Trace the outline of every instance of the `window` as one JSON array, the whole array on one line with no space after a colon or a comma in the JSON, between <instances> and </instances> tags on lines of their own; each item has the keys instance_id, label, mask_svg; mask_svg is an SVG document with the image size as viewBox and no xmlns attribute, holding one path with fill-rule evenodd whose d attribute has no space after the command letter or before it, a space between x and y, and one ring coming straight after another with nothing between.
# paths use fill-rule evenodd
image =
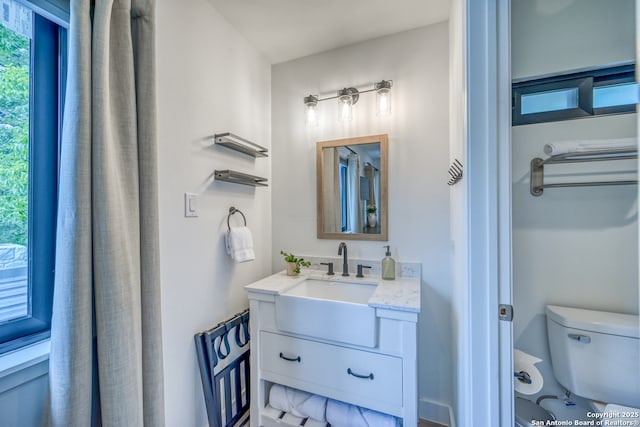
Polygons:
<instances>
[{"instance_id":1,"label":"window","mask_svg":"<svg viewBox=\"0 0 640 427\"><path fill-rule=\"evenodd\" d=\"M557 111L578 108L578 98L579 100L578 88L554 90L527 94L522 94L521 99L521 114L531 114L549 111Z\"/></svg>"},{"instance_id":2,"label":"window","mask_svg":"<svg viewBox=\"0 0 640 427\"><path fill-rule=\"evenodd\" d=\"M635 112L639 97L639 91L638 86L634 79L634 64L626 65L524 81L513 83L512 90L513 104L512 125L520 125L565 120L609 114L615 114Z\"/></svg>"},{"instance_id":3,"label":"window","mask_svg":"<svg viewBox=\"0 0 640 427\"><path fill-rule=\"evenodd\" d=\"M58 165L63 79L66 53L65 30L14 0L1 0L2 10L0 25L0 352L5 352L46 337L49 333L53 290Z\"/></svg>"}]
</instances>

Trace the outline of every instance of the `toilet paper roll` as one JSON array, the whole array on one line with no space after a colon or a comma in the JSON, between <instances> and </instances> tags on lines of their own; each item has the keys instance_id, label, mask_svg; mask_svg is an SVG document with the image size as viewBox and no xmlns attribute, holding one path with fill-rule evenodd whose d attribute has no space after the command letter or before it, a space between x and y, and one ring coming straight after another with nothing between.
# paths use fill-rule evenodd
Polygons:
<instances>
[{"instance_id":1,"label":"toilet paper roll","mask_svg":"<svg viewBox=\"0 0 640 427\"><path fill-rule=\"evenodd\" d=\"M527 384L520 381L514 377L514 385L515 391L525 395L532 395L537 393L543 388L543 378L541 372L534 365L538 363L542 361L542 360L520 350L514 349L514 372L517 373L523 371L528 374L531 380L531 384Z\"/></svg>"}]
</instances>

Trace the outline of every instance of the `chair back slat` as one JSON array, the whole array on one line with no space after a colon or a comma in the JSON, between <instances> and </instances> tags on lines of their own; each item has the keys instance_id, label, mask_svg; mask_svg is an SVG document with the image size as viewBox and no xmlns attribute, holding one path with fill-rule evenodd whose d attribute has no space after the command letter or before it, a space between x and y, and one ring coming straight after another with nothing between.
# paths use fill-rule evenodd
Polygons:
<instances>
[{"instance_id":1,"label":"chair back slat","mask_svg":"<svg viewBox=\"0 0 640 427\"><path fill-rule=\"evenodd\" d=\"M249 309L242 312L206 331L199 333L194 336L208 419L210 427L235 427L247 424L250 399L250 373L249 358L250 354L249 345ZM236 338L230 341L229 336Z\"/></svg>"}]
</instances>

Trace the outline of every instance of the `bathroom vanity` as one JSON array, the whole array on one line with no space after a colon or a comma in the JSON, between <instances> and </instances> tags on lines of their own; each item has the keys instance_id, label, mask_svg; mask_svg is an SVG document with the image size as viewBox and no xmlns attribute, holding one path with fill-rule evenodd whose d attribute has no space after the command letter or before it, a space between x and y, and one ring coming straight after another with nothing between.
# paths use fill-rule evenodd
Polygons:
<instances>
[{"instance_id":1,"label":"bathroom vanity","mask_svg":"<svg viewBox=\"0 0 640 427\"><path fill-rule=\"evenodd\" d=\"M400 277L392 281L382 280L378 277L352 277L330 276L320 271L311 271L293 277L281 272L246 286L250 302L251 318L251 427L278 425L269 408L269 390L272 384L279 384L398 417L397 426L412 427L417 426L417 384L416 323L420 308L420 277Z\"/></svg>"}]
</instances>

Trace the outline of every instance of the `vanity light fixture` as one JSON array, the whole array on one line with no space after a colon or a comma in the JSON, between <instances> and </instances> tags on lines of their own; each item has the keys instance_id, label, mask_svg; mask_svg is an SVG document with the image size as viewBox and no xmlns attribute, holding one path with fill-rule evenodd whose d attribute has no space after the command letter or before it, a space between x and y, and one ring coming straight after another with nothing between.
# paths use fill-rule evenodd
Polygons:
<instances>
[{"instance_id":1,"label":"vanity light fixture","mask_svg":"<svg viewBox=\"0 0 640 427\"><path fill-rule=\"evenodd\" d=\"M376 91L377 116L388 116L391 112L391 94L390 90L393 84L392 80L383 80L375 83L373 89L364 90L360 91L354 87L344 88L337 91L337 95L332 97L321 98L317 95L309 95L304 97L306 124L312 126L316 126L318 122L317 103L323 101L333 99L338 99L339 108L338 109L338 120L341 122L351 121L353 117L353 107L359 99L360 94Z\"/></svg>"}]
</instances>

